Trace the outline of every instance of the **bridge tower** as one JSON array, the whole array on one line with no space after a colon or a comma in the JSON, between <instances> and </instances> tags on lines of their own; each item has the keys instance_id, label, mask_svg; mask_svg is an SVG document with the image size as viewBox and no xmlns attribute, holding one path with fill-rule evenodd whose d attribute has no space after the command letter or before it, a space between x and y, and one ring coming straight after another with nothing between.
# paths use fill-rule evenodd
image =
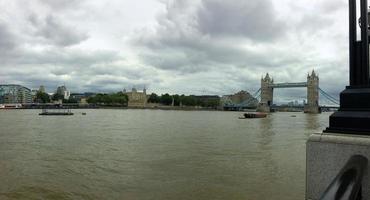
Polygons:
<instances>
[{"instance_id":1,"label":"bridge tower","mask_svg":"<svg viewBox=\"0 0 370 200\"><path fill-rule=\"evenodd\" d=\"M312 73L307 75L307 103L304 108L304 112L307 113L318 113L320 112L319 105L319 78L316 74L314 70L313 69Z\"/></svg>"},{"instance_id":2,"label":"bridge tower","mask_svg":"<svg viewBox=\"0 0 370 200\"><path fill-rule=\"evenodd\" d=\"M273 79L271 78L270 77L268 73L267 72L266 76L261 78L261 101L258 106L257 109L257 111L262 112L270 112L270 107L273 103L273 89L272 85L273 83Z\"/></svg>"}]
</instances>

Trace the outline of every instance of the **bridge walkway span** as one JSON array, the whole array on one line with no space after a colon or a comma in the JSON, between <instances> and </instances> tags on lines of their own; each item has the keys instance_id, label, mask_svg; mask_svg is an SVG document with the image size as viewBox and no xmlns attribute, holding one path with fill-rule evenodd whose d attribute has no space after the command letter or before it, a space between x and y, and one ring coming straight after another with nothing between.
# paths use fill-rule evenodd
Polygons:
<instances>
[{"instance_id":1,"label":"bridge walkway span","mask_svg":"<svg viewBox=\"0 0 370 200\"><path fill-rule=\"evenodd\" d=\"M299 82L295 83L279 83L271 84L269 85L273 88L291 88L302 87L306 87L308 86L307 82Z\"/></svg>"}]
</instances>

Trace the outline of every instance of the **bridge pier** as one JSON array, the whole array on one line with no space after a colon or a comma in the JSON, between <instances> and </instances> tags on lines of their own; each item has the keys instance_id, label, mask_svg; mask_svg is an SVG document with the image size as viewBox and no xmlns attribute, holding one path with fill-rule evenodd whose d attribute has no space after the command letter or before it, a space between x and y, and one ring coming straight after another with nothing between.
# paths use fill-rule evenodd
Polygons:
<instances>
[{"instance_id":1,"label":"bridge pier","mask_svg":"<svg viewBox=\"0 0 370 200\"><path fill-rule=\"evenodd\" d=\"M308 74L307 79L307 103L304 108L304 112L307 113L318 113L320 112L319 105L319 101L318 103L319 97L319 78L313 70L311 74L312 75Z\"/></svg>"},{"instance_id":2,"label":"bridge pier","mask_svg":"<svg viewBox=\"0 0 370 200\"><path fill-rule=\"evenodd\" d=\"M259 112L269 112L271 111L270 107L272 106L273 102L273 89L272 85L273 83L273 79L270 78L268 72L265 77L264 79L262 76L261 81L261 101L258 105L257 110Z\"/></svg>"}]
</instances>

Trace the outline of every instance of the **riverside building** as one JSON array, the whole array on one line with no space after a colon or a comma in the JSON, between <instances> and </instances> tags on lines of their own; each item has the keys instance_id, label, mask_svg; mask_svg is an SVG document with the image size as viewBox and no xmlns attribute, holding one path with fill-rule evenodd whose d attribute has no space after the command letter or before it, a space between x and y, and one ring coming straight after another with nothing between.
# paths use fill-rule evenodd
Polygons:
<instances>
[{"instance_id":1,"label":"riverside building","mask_svg":"<svg viewBox=\"0 0 370 200\"><path fill-rule=\"evenodd\" d=\"M224 95L221 99L221 105L224 106L228 104L240 104L247 101L250 101L250 106L255 107L257 107L258 101L257 99L252 96L249 92L243 90L231 95Z\"/></svg>"},{"instance_id":2,"label":"riverside building","mask_svg":"<svg viewBox=\"0 0 370 200\"><path fill-rule=\"evenodd\" d=\"M0 85L0 104L21 104L32 103L32 97L31 90L28 88L21 85L11 84L7 84L3 85Z\"/></svg>"},{"instance_id":3,"label":"riverside building","mask_svg":"<svg viewBox=\"0 0 370 200\"><path fill-rule=\"evenodd\" d=\"M125 88L122 92L128 96L128 106L131 107L146 107L147 102L148 98L146 93L146 89L144 88L143 92L138 92L136 88L132 88L132 91L130 92L126 92Z\"/></svg>"},{"instance_id":4,"label":"riverside building","mask_svg":"<svg viewBox=\"0 0 370 200\"><path fill-rule=\"evenodd\" d=\"M59 86L57 89L56 93L59 95L63 96L64 99L69 99L70 97L70 90L69 92L64 84L63 86Z\"/></svg>"}]
</instances>

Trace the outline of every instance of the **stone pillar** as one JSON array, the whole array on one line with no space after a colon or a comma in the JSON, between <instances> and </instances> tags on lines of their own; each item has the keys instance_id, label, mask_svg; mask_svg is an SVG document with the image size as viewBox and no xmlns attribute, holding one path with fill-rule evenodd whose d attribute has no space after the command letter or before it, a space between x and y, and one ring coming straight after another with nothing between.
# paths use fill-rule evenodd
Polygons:
<instances>
[{"instance_id":1,"label":"stone pillar","mask_svg":"<svg viewBox=\"0 0 370 200\"><path fill-rule=\"evenodd\" d=\"M270 107L273 103L273 87L271 86L273 83L273 79L270 78L268 72L265 77L266 78L261 78L261 101L257 107L257 111L262 112L270 112Z\"/></svg>"},{"instance_id":2,"label":"stone pillar","mask_svg":"<svg viewBox=\"0 0 370 200\"><path fill-rule=\"evenodd\" d=\"M148 99L148 97L146 92L146 88L144 85L143 94L143 106L146 107Z\"/></svg>"},{"instance_id":3,"label":"stone pillar","mask_svg":"<svg viewBox=\"0 0 370 200\"><path fill-rule=\"evenodd\" d=\"M313 70L311 74L307 76L307 104L305 105L304 112L307 113L318 113L320 112L319 105L319 78Z\"/></svg>"},{"instance_id":4,"label":"stone pillar","mask_svg":"<svg viewBox=\"0 0 370 200\"><path fill-rule=\"evenodd\" d=\"M307 142L306 148L306 200L318 200L323 194L326 189L349 159L354 155L361 155L370 160L370 136L354 135L334 133L321 133L317 134L314 134L310 136ZM362 180L362 200L370 200L370 165L368 164L365 174Z\"/></svg>"}]
</instances>

